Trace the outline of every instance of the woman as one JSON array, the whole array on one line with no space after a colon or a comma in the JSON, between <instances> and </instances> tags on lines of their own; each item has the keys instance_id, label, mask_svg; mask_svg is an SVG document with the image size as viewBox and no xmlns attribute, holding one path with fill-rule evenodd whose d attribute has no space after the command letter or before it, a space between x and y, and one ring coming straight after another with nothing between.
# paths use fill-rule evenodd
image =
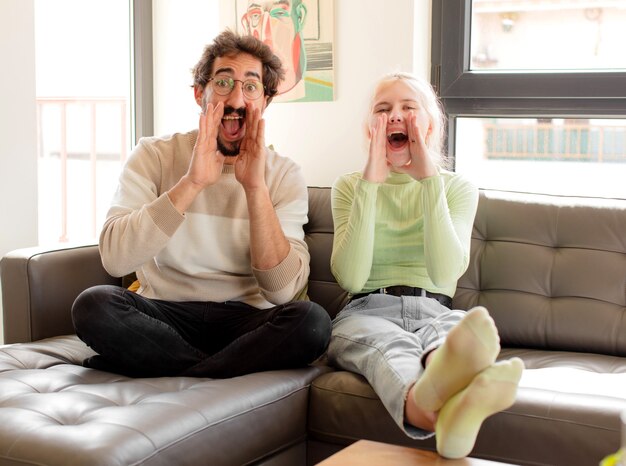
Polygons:
<instances>
[{"instance_id":1,"label":"woman","mask_svg":"<svg viewBox=\"0 0 626 466\"><path fill-rule=\"evenodd\" d=\"M441 149L443 134L443 116L438 100L429 84L407 73L394 73L378 81L371 104L368 123L369 155L363 172L344 175L333 185L332 206L335 229L331 269L338 283L352 294L352 299L334 320L329 353L329 360L338 367L362 374L373 387L396 422L410 437L422 439L436 434L438 452L444 457L457 458L467 456L473 447L480 426L486 417L510 406L514 401L524 363L517 359L494 363L500 348L496 326L486 310L480 306L467 312L449 310L457 281L468 267L471 233L478 197L477 189L462 177L445 169Z\"/></svg>"}]
</instances>

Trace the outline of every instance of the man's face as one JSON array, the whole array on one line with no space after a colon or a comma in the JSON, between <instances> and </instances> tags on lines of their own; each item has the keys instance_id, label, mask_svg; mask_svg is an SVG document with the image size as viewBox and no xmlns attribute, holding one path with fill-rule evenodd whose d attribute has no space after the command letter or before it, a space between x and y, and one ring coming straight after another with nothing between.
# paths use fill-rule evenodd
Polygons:
<instances>
[{"instance_id":1,"label":"man's face","mask_svg":"<svg viewBox=\"0 0 626 466\"><path fill-rule=\"evenodd\" d=\"M299 3L297 7L293 8L293 0L249 0L247 10L242 18L242 22L247 33L267 44L280 59L285 71L285 79L279 84L278 92L283 93L294 87L302 77L302 70L300 70L302 56L305 52L302 46L300 34L304 21L305 7Z\"/></svg>"},{"instance_id":2,"label":"man's face","mask_svg":"<svg viewBox=\"0 0 626 466\"><path fill-rule=\"evenodd\" d=\"M217 140L218 148L224 156L235 156L239 154L239 148L246 131L245 118L246 112L259 108L262 114L267 105L267 98L263 92L257 99L251 99L244 95L242 81L251 80L262 81L262 64L257 58L245 53L241 53L235 56L216 57L213 67L212 77L218 76L235 80L233 90L227 95L220 95L213 91L213 81L209 82L204 89L194 89L196 101L204 112L208 103L216 104L222 101L224 105L224 115L219 128Z\"/></svg>"}]
</instances>

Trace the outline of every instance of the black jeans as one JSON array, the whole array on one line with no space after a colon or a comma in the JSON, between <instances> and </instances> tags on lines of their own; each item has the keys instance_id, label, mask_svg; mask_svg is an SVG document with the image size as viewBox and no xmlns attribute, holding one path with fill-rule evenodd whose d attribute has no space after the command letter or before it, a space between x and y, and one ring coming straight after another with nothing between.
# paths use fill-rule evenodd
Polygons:
<instances>
[{"instance_id":1,"label":"black jeans","mask_svg":"<svg viewBox=\"0 0 626 466\"><path fill-rule=\"evenodd\" d=\"M87 289L78 296L72 308L72 317L77 336L100 355L87 360L84 365L136 377L177 376L192 376L226 378L261 371L305 366L323 354L329 342L331 329L331 319L322 307L310 301L297 301L267 309L258 309L240 302L176 302L148 299L118 286L103 285Z\"/></svg>"}]
</instances>

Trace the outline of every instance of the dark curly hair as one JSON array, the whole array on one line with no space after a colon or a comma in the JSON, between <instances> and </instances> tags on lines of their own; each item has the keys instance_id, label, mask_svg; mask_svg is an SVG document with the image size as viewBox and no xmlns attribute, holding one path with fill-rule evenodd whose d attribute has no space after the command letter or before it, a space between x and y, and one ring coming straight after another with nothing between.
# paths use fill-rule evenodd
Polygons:
<instances>
[{"instance_id":1,"label":"dark curly hair","mask_svg":"<svg viewBox=\"0 0 626 466\"><path fill-rule=\"evenodd\" d=\"M227 56L234 56L240 53L248 53L262 62L263 73L262 79L265 95L269 97L268 102L276 95L279 83L283 80L285 74L280 60L272 51L270 47L250 35L239 35L230 30L225 30L216 37L213 42L205 47L201 58L192 70L193 78L193 87L204 89L212 76L215 58Z\"/></svg>"}]
</instances>

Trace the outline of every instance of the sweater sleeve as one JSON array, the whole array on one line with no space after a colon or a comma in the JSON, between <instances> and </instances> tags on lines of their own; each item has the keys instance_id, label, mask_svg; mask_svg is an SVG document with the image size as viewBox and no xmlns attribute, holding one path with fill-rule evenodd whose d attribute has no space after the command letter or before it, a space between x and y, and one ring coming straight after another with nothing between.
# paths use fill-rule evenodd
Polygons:
<instances>
[{"instance_id":1,"label":"sweater sleeve","mask_svg":"<svg viewBox=\"0 0 626 466\"><path fill-rule=\"evenodd\" d=\"M267 301L276 305L285 303L295 299L306 286L308 282L310 257L304 237L304 225L308 220L308 192L305 180L300 168L293 163L282 177L270 186L272 198L276 214L284 234L290 245L290 250L286 258L276 266L267 270L252 269L259 285L260 291Z\"/></svg>"},{"instance_id":2,"label":"sweater sleeve","mask_svg":"<svg viewBox=\"0 0 626 466\"><path fill-rule=\"evenodd\" d=\"M369 182L350 174L339 178L333 187L331 200L334 225L334 235L331 259L331 271L340 286L351 293L356 293L362 290L369 277L372 266L375 234L376 204L378 184Z\"/></svg>"},{"instance_id":3,"label":"sweater sleeve","mask_svg":"<svg viewBox=\"0 0 626 466\"><path fill-rule=\"evenodd\" d=\"M171 237L184 220L184 216L177 211L166 193L160 193L160 169L158 158L151 153L144 143L140 142L131 155L121 174L119 183L100 236L99 246L104 268L113 276L122 276L135 271L158 254L164 248Z\"/></svg>"},{"instance_id":4,"label":"sweater sleeve","mask_svg":"<svg viewBox=\"0 0 626 466\"><path fill-rule=\"evenodd\" d=\"M467 269L469 262L472 228L478 202L478 191L471 183L459 176L453 177L448 186L444 186L443 175L438 175L422 180L422 209L424 213L424 249L427 272L433 283L438 286L445 286L456 282Z\"/></svg>"}]
</instances>

